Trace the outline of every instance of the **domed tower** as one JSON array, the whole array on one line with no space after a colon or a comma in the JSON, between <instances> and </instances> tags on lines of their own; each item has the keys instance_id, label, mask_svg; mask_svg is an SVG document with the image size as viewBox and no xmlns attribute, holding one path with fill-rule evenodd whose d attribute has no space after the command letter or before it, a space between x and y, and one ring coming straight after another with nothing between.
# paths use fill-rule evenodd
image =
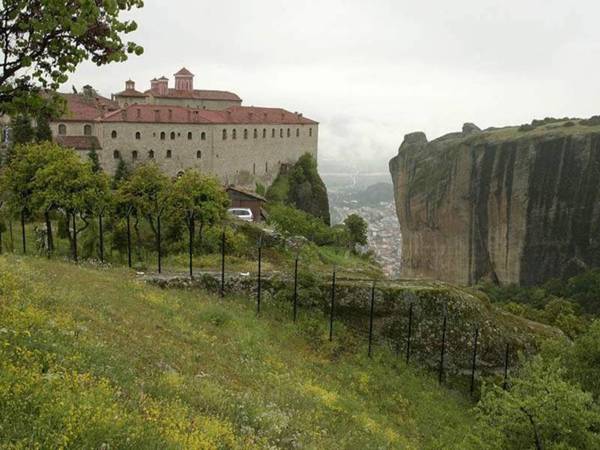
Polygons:
<instances>
[{"instance_id":1,"label":"domed tower","mask_svg":"<svg viewBox=\"0 0 600 450\"><path fill-rule=\"evenodd\" d=\"M175 89L178 91L193 91L193 81L194 75L188 70L184 67L176 73L174 74L175 80Z\"/></svg>"}]
</instances>

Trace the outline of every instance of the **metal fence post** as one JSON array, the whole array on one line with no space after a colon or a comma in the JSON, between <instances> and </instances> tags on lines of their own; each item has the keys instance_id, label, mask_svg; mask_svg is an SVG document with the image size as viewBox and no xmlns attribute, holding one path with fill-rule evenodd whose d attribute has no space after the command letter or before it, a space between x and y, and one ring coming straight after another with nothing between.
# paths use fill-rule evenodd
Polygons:
<instances>
[{"instance_id":1,"label":"metal fence post","mask_svg":"<svg viewBox=\"0 0 600 450\"><path fill-rule=\"evenodd\" d=\"M508 389L508 376L509 356L510 348L508 342L506 345L505 355L504 374L503 389L506 390Z\"/></svg>"},{"instance_id":2,"label":"metal fence post","mask_svg":"<svg viewBox=\"0 0 600 450\"><path fill-rule=\"evenodd\" d=\"M368 344L368 357L371 358L372 356L372 348L373 326L374 307L375 293L375 281L373 281L371 290L370 307L369 333Z\"/></svg>"},{"instance_id":3,"label":"metal fence post","mask_svg":"<svg viewBox=\"0 0 600 450\"><path fill-rule=\"evenodd\" d=\"M76 221L76 212L73 212L72 216L73 220L73 253L74 261L77 262L78 260L77 230Z\"/></svg>"},{"instance_id":4,"label":"metal fence post","mask_svg":"<svg viewBox=\"0 0 600 450\"><path fill-rule=\"evenodd\" d=\"M25 210L26 209L22 208L20 218L21 222L22 236L22 244L23 254L26 254L26 240L25 219Z\"/></svg>"},{"instance_id":5,"label":"metal fence post","mask_svg":"<svg viewBox=\"0 0 600 450\"><path fill-rule=\"evenodd\" d=\"M260 312L261 300L261 270L262 248L262 239L260 239L258 245L258 262L257 285L257 314L261 313Z\"/></svg>"},{"instance_id":6,"label":"metal fence post","mask_svg":"<svg viewBox=\"0 0 600 450\"><path fill-rule=\"evenodd\" d=\"M162 274L162 265L161 244L161 223L160 216L161 218L161 214L160 211L157 215L157 256L158 274Z\"/></svg>"},{"instance_id":7,"label":"metal fence post","mask_svg":"<svg viewBox=\"0 0 600 450\"><path fill-rule=\"evenodd\" d=\"M479 328L476 328L475 332L473 348L472 362L471 379L470 391L471 395L473 395L475 384L476 365L477 355L477 351L479 332Z\"/></svg>"},{"instance_id":8,"label":"metal fence post","mask_svg":"<svg viewBox=\"0 0 600 450\"><path fill-rule=\"evenodd\" d=\"M410 360L411 348L412 323L413 319L413 304L411 301L409 308L409 317L408 324L407 337L406 358L406 364L408 365Z\"/></svg>"},{"instance_id":9,"label":"metal fence post","mask_svg":"<svg viewBox=\"0 0 600 450\"><path fill-rule=\"evenodd\" d=\"M130 216L132 211L132 207L128 207L126 211L126 215L127 235L127 243L128 263L128 267L131 268L132 266L132 259L131 238L131 231Z\"/></svg>"},{"instance_id":10,"label":"metal fence post","mask_svg":"<svg viewBox=\"0 0 600 450\"><path fill-rule=\"evenodd\" d=\"M220 296L224 298L225 288L225 245L226 241L225 234L225 230L223 229L221 241L221 277Z\"/></svg>"},{"instance_id":11,"label":"metal fence post","mask_svg":"<svg viewBox=\"0 0 600 450\"><path fill-rule=\"evenodd\" d=\"M332 277L331 296L330 315L329 340L332 341L333 337L333 322L334 318L335 296L336 275L336 271L334 267Z\"/></svg>"},{"instance_id":12,"label":"metal fence post","mask_svg":"<svg viewBox=\"0 0 600 450\"><path fill-rule=\"evenodd\" d=\"M294 270L294 286L293 307L293 321L296 322L297 318L297 313L298 291L298 256L296 256Z\"/></svg>"},{"instance_id":13,"label":"metal fence post","mask_svg":"<svg viewBox=\"0 0 600 450\"><path fill-rule=\"evenodd\" d=\"M442 383L444 375L444 361L446 341L447 314L444 314L443 325L442 338L442 342L440 358L439 371L439 376L438 376L440 385Z\"/></svg>"},{"instance_id":14,"label":"metal fence post","mask_svg":"<svg viewBox=\"0 0 600 450\"><path fill-rule=\"evenodd\" d=\"M193 247L194 243L195 223L194 211L189 211L187 212L189 239L189 246L188 250L189 254L189 274L191 280L193 277Z\"/></svg>"},{"instance_id":15,"label":"metal fence post","mask_svg":"<svg viewBox=\"0 0 600 450\"><path fill-rule=\"evenodd\" d=\"M104 208L102 208L99 213L98 219L99 231L99 254L101 263L104 263L104 248L103 227L103 216Z\"/></svg>"}]
</instances>

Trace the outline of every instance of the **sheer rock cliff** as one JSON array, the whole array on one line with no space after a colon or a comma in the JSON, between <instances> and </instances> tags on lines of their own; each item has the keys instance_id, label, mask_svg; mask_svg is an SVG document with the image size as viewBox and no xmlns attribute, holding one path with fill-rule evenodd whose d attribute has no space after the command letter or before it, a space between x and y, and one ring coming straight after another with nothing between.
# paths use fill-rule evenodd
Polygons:
<instances>
[{"instance_id":1,"label":"sheer rock cliff","mask_svg":"<svg viewBox=\"0 0 600 450\"><path fill-rule=\"evenodd\" d=\"M461 284L473 284L486 280L501 283L537 284L551 278L568 276L588 267L600 266L600 120L541 121L530 125L481 131L474 124L465 124L462 132L450 134L429 142L423 132L406 135L397 155L389 163L394 186L396 207L403 239L402 268L404 276L436 279Z\"/></svg>"}]
</instances>

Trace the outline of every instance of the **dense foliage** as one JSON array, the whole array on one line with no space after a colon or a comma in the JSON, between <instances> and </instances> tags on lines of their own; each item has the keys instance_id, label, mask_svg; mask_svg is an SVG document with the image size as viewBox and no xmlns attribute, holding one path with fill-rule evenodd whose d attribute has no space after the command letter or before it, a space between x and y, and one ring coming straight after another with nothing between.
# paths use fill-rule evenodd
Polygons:
<instances>
[{"instance_id":1,"label":"dense foliage","mask_svg":"<svg viewBox=\"0 0 600 450\"><path fill-rule=\"evenodd\" d=\"M287 171L282 171L276 178L266 194L268 200L275 203L285 203L310 214L322 220L326 225L330 224L329 202L325 185L318 173L317 168L317 162L310 154L306 153Z\"/></svg>"}]
</instances>

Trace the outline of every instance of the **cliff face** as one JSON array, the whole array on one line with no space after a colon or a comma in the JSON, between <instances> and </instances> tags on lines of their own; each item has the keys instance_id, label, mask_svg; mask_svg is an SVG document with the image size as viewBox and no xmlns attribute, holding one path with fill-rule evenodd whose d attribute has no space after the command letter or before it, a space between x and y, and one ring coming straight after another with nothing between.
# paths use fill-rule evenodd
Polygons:
<instances>
[{"instance_id":1,"label":"cliff face","mask_svg":"<svg viewBox=\"0 0 600 450\"><path fill-rule=\"evenodd\" d=\"M462 133L454 133L428 143L424 133L414 133L406 136L397 155L390 161L397 211L403 238L403 276L438 279L461 284L471 284L487 279L502 283L536 284L553 277L560 277L586 266L600 266L600 127L571 122L542 125L527 131L511 127L480 132L474 125L465 125Z\"/></svg>"}]
</instances>

